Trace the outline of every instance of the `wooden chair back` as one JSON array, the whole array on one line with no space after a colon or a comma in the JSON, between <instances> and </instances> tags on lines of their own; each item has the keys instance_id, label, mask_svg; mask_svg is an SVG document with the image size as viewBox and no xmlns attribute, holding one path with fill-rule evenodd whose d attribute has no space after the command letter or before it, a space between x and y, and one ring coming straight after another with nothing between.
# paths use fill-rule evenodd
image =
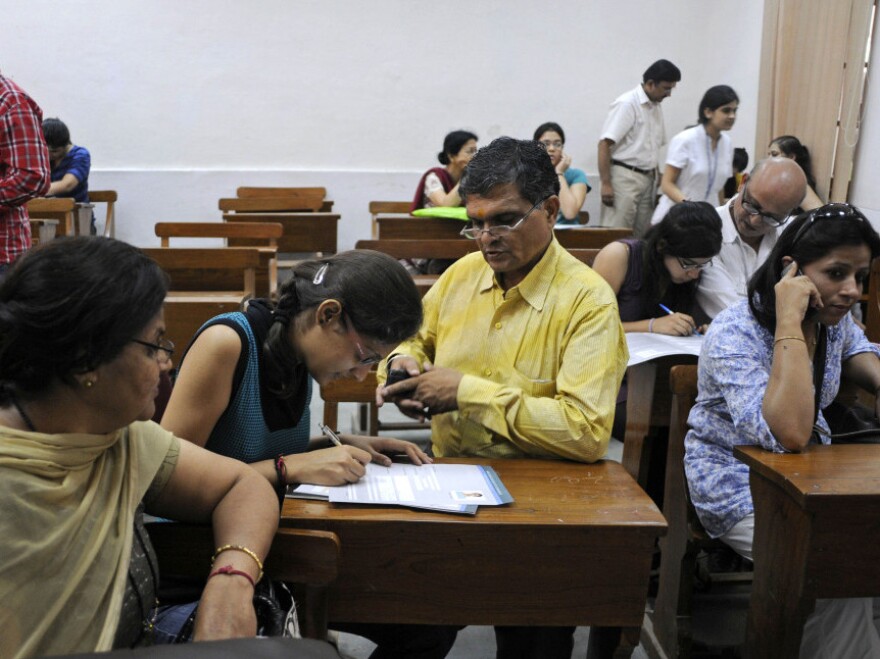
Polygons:
<instances>
[{"instance_id":1,"label":"wooden chair back","mask_svg":"<svg viewBox=\"0 0 880 659\"><path fill-rule=\"evenodd\" d=\"M872 261L868 283L867 302L867 311L865 317L866 335L869 340L874 343L880 343L880 258L876 258Z\"/></svg>"},{"instance_id":2,"label":"wooden chair back","mask_svg":"<svg viewBox=\"0 0 880 659\"><path fill-rule=\"evenodd\" d=\"M324 640L327 635L328 613L328 588L337 579L340 548L338 536L332 532L286 528L279 528L264 564L266 578L293 583L302 600L297 602L303 637ZM212 527L170 522L153 522L146 526L158 559L160 574L187 577L206 578L210 571L214 544Z\"/></svg>"},{"instance_id":3,"label":"wooden chair back","mask_svg":"<svg viewBox=\"0 0 880 659\"><path fill-rule=\"evenodd\" d=\"M271 296L277 291L278 277L277 243L283 232L283 227L280 223L220 222L160 222L155 225L155 233L161 240L161 246L165 248L170 247L170 238L221 238L228 239L242 238L248 247L256 246L267 253L266 267L258 267L255 274L255 288L258 296ZM234 277L225 276L221 283L219 273L216 278L212 277L212 289L224 290L237 288Z\"/></svg>"},{"instance_id":4,"label":"wooden chair back","mask_svg":"<svg viewBox=\"0 0 880 659\"><path fill-rule=\"evenodd\" d=\"M106 209L103 236L108 237L115 237L115 204L118 199L117 191L113 190L89 190L89 201L94 204L102 203L106 203Z\"/></svg>"},{"instance_id":5,"label":"wooden chair back","mask_svg":"<svg viewBox=\"0 0 880 659\"><path fill-rule=\"evenodd\" d=\"M600 249L589 249L571 248L566 250L580 261L591 267L597 254L599 253Z\"/></svg>"},{"instance_id":6,"label":"wooden chair back","mask_svg":"<svg viewBox=\"0 0 880 659\"><path fill-rule=\"evenodd\" d=\"M256 293L256 272L259 267L267 267L267 254L259 248L143 248L143 252L158 263L160 267L168 273L171 279L171 288L165 300L166 337L182 349L186 347L197 330L208 320L220 314L239 310L243 299ZM235 285L235 289L223 288L231 279Z\"/></svg>"},{"instance_id":7,"label":"wooden chair back","mask_svg":"<svg viewBox=\"0 0 880 659\"><path fill-rule=\"evenodd\" d=\"M283 234L278 240L278 251L282 253L304 254L310 257L337 253L337 237L339 214L319 212L280 213L226 213L222 215L225 222L245 222L260 223L273 222L280 223L283 228ZM228 241L229 246L245 246L253 243L248 239L231 237ZM283 267L291 265L290 261L280 261L278 266Z\"/></svg>"},{"instance_id":8,"label":"wooden chair back","mask_svg":"<svg viewBox=\"0 0 880 659\"><path fill-rule=\"evenodd\" d=\"M322 187L270 187L242 186L237 189L236 196L240 198L281 197L295 197L310 207L306 210L314 210L320 212L332 212L333 201L326 199L326 188ZM320 205L315 209L315 201L320 201Z\"/></svg>"},{"instance_id":9,"label":"wooden chair back","mask_svg":"<svg viewBox=\"0 0 880 659\"><path fill-rule=\"evenodd\" d=\"M371 217L371 239L379 239L379 230L377 220L378 215L395 215L410 216L411 201L371 201L369 204L369 210Z\"/></svg>"},{"instance_id":10,"label":"wooden chair back","mask_svg":"<svg viewBox=\"0 0 880 659\"><path fill-rule=\"evenodd\" d=\"M655 604L653 623L654 632L666 656L687 658L691 656L693 642L691 621L697 556L701 550L721 546L720 541L712 540L705 532L690 500L684 468L684 442L688 429L688 416L695 403L698 391L697 377L698 369L697 365L677 365L670 368L669 381L672 398L664 491L663 513L668 523L668 534L660 539L661 559L658 593ZM714 581L742 582L751 580L751 574L740 572L707 575Z\"/></svg>"},{"instance_id":11,"label":"wooden chair back","mask_svg":"<svg viewBox=\"0 0 880 659\"><path fill-rule=\"evenodd\" d=\"M76 235L76 201L71 197L48 197L44 198L34 198L25 203L29 216L34 219L53 219L59 222L56 232L56 236L71 236Z\"/></svg>"},{"instance_id":12,"label":"wooden chair back","mask_svg":"<svg viewBox=\"0 0 880 659\"><path fill-rule=\"evenodd\" d=\"M441 259L456 260L479 249L476 240L460 238L456 239L416 240L390 240L386 239L372 240L360 240L356 242L356 249L370 249L384 253L398 259Z\"/></svg>"},{"instance_id":13,"label":"wooden chair back","mask_svg":"<svg viewBox=\"0 0 880 659\"><path fill-rule=\"evenodd\" d=\"M339 427L338 410L339 403L348 402L361 403L360 410L359 429L365 431L369 435L377 435L379 431L378 410L375 404L375 394L378 383L375 370L369 372L366 378L362 381L347 378L335 380L320 388L320 394L324 402L324 414L323 421L324 425L335 429Z\"/></svg>"},{"instance_id":14,"label":"wooden chair back","mask_svg":"<svg viewBox=\"0 0 880 659\"><path fill-rule=\"evenodd\" d=\"M585 249L600 249L610 243L625 238L632 238L632 230L620 228L577 228L573 229L563 229L555 231L556 238L563 247Z\"/></svg>"},{"instance_id":15,"label":"wooden chair back","mask_svg":"<svg viewBox=\"0 0 880 659\"><path fill-rule=\"evenodd\" d=\"M589 224L590 219L590 215L589 211L585 210L581 210L578 214L578 219L581 224L585 225Z\"/></svg>"}]
</instances>

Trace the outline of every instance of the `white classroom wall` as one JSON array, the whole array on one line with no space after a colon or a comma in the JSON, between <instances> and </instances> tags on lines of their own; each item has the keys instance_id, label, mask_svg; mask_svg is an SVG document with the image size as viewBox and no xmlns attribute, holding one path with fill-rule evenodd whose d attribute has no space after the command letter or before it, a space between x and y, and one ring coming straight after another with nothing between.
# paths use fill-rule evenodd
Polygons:
<instances>
[{"instance_id":1,"label":"white classroom wall","mask_svg":"<svg viewBox=\"0 0 880 659\"><path fill-rule=\"evenodd\" d=\"M537 125L550 119L563 125L575 165L585 169L595 187L585 206L595 218L599 211L596 145L609 102L641 81L641 72L654 60L665 56L682 68L683 80L663 105L669 137L695 121L700 96L713 84L730 84L741 96L741 111L731 136L735 145L748 148L753 163L763 0L742 0L734 5L703 0L586 0L579 2L516 0L449 0L441 4L415 0L259 0L66 0L0 0L0 70L23 86L42 106L45 116L59 116L69 125L74 142L92 151L91 188L118 190L117 237L142 246L159 244L151 229L156 221L218 221L217 198L233 195L238 185L324 185L341 216L339 246L344 249L369 236L368 201L411 199L420 174L435 163L445 132L462 127L477 132L483 144L502 134L529 138Z\"/></svg>"}]
</instances>

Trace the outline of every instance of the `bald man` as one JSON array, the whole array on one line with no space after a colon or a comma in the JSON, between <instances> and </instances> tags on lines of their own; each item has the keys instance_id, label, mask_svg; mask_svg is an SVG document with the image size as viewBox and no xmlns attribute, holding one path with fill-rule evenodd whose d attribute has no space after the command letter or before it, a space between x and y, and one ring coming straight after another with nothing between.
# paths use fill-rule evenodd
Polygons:
<instances>
[{"instance_id":1,"label":"bald man","mask_svg":"<svg viewBox=\"0 0 880 659\"><path fill-rule=\"evenodd\" d=\"M723 206L716 208L722 222L722 244L720 253L713 259L713 265L703 271L697 291L697 302L710 319L738 300L746 297L748 280L768 256L775 244L782 227L806 195L806 178L801 168L794 160L776 157L759 161L750 174L745 177L739 193Z\"/></svg>"}]
</instances>

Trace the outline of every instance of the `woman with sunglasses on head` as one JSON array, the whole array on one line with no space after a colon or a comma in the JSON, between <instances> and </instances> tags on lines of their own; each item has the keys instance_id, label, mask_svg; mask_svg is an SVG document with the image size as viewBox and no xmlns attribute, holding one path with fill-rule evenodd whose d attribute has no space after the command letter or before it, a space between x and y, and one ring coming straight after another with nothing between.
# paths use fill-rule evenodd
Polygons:
<instances>
[{"instance_id":1,"label":"woman with sunglasses on head","mask_svg":"<svg viewBox=\"0 0 880 659\"><path fill-rule=\"evenodd\" d=\"M595 258L592 268L607 281L616 295L624 332L646 332L685 337L706 328L697 326L694 316L697 309L695 298L697 285L703 270L711 265L713 257L720 251L722 237L720 219L712 206L703 202L684 202L674 205L662 222L650 228L643 239L624 239L605 246ZM619 392L612 436L621 437L626 424L627 387L625 380Z\"/></svg>"},{"instance_id":2,"label":"woman with sunglasses on head","mask_svg":"<svg viewBox=\"0 0 880 659\"><path fill-rule=\"evenodd\" d=\"M807 188L806 195L794 213L799 214L805 211L813 210L823 205L822 201L815 192L816 181L812 171L811 157L808 149L797 137L790 135L784 135L774 139L770 144L768 150L768 157L782 157L792 159L801 167L807 180Z\"/></svg>"},{"instance_id":3,"label":"woman with sunglasses on head","mask_svg":"<svg viewBox=\"0 0 880 659\"><path fill-rule=\"evenodd\" d=\"M691 499L709 536L719 538L744 557L751 560L754 529L754 510L749 483L749 467L732 455L735 445L754 445L779 453L803 451L809 443L830 443L829 429L821 411L836 397L842 375L873 394L880 390L880 351L869 342L848 311L859 301L872 259L880 255L880 238L859 210L846 204L828 204L795 219L783 232L769 256L749 282L748 297L720 313L709 328L699 361L697 402L688 419L685 466ZM817 600L816 610L806 622L800 657L880 656L880 638L873 624L871 599Z\"/></svg>"},{"instance_id":4,"label":"woman with sunglasses on head","mask_svg":"<svg viewBox=\"0 0 880 659\"><path fill-rule=\"evenodd\" d=\"M547 151L559 179L560 187L559 195L560 203L560 208L556 223L557 226L574 225L580 224L579 213L585 203L586 197L591 188L585 173L581 170L571 166L571 156L564 151L565 135L560 125L554 122L546 122L536 129L533 139L537 142Z\"/></svg>"},{"instance_id":5,"label":"woman with sunglasses on head","mask_svg":"<svg viewBox=\"0 0 880 659\"><path fill-rule=\"evenodd\" d=\"M421 301L412 279L394 259L376 252L361 249L298 264L281 288L277 304L262 299L250 300L243 311L218 316L201 327L181 361L175 385L161 422L165 428L213 451L249 463L277 487L280 497L287 483L334 485L358 481L370 460L391 463L385 453L406 453L417 465L430 459L411 442L354 435L342 435L343 446L330 446L326 438L309 439L309 407L312 377L322 386L340 378L362 379L393 347L416 332L422 319Z\"/></svg>"},{"instance_id":6,"label":"woman with sunglasses on head","mask_svg":"<svg viewBox=\"0 0 880 659\"><path fill-rule=\"evenodd\" d=\"M224 547L204 587L194 630L196 640L252 636L257 632L252 590L278 524L275 496L265 480L240 462L217 455L179 439L150 420L161 374L170 368L173 345L164 338L163 304L169 280L159 267L136 248L112 239L84 237L53 241L23 255L0 286L0 600L0 657L26 657L100 651L151 643L157 627L163 627L165 609L156 607L158 577L156 558L143 524L143 511L183 521L213 523L216 547Z\"/></svg>"},{"instance_id":7,"label":"woman with sunglasses on head","mask_svg":"<svg viewBox=\"0 0 880 659\"><path fill-rule=\"evenodd\" d=\"M652 218L652 225L661 222L671 206L682 201L702 201L715 205L721 204L720 194L726 181L733 174L733 145L727 133L734 125L739 102L736 92L730 86L718 85L707 90L700 102L698 113L698 124L677 134L670 142L660 186L662 194Z\"/></svg>"}]
</instances>

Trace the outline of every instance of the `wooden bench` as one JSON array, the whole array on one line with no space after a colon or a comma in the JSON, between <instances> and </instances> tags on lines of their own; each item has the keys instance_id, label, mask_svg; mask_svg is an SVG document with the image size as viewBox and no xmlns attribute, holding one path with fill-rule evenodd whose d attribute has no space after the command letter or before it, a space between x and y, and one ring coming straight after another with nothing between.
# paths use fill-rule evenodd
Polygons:
<instances>
[{"instance_id":1,"label":"wooden bench","mask_svg":"<svg viewBox=\"0 0 880 659\"><path fill-rule=\"evenodd\" d=\"M239 310L244 297L255 296L255 272L264 262L265 257L259 248L143 248L143 252L158 263L171 279L171 285L165 304L166 336L183 350L200 326L218 314ZM227 282L229 277L237 278L237 289L216 290L217 281Z\"/></svg>"},{"instance_id":2,"label":"wooden bench","mask_svg":"<svg viewBox=\"0 0 880 659\"><path fill-rule=\"evenodd\" d=\"M107 205L104 225L103 236L108 237L115 237L115 202L119 199L116 190L89 190L89 196L90 204L104 203Z\"/></svg>"},{"instance_id":3,"label":"wooden bench","mask_svg":"<svg viewBox=\"0 0 880 659\"><path fill-rule=\"evenodd\" d=\"M337 250L337 237L339 214L318 212L314 213L296 212L286 213L282 212L274 213L223 213L223 220L227 222L280 223L283 228L283 234L278 240L278 251L287 254L305 255L309 258L319 257L325 254L334 254ZM252 243L242 238L230 238L227 243L231 246L244 246ZM279 259L279 267L291 267L297 260Z\"/></svg>"},{"instance_id":4,"label":"wooden bench","mask_svg":"<svg viewBox=\"0 0 880 659\"><path fill-rule=\"evenodd\" d=\"M600 249L610 243L622 239L632 237L632 229L604 228L577 228L575 229L563 229L555 231L556 238L563 247L582 249Z\"/></svg>"},{"instance_id":5,"label":"wooden bench","mask_svg":"<svg viewBox=\"0 0 880 659\"><path fill-rule=\"evenodd\" d=\"M255 288L259 296L270 296L277 291L278 279L277 241L282 236L283 226L279 223L233 222L160 222L155 225L155 233L161 240L161 247L170 247L170 238L210 238L241 239L244 244L238 246L258 247L264 255L265 261L256 272ZM238 284L232 284L228 281L224 282L213 281L211 289L224 289L236 288Z\"/></svg>"},{"instance_id":6,"label":"wooden bench","mask_svg":"<svg viewBox=\"0 0 880 659\"><path fill-rule=\"evenodd\" d=\"M49 219L58 221L56 236L71 236L76 235L76 201L71 197L41 197L29 200L26 204L28 214L31 218L40 220Z\"/></svg>"},{"instance_id":7,"label":"wooden bench","mask_svg":"<svg viewBox=\"0 0 880 659\"><path fill-rule=\"evenodd\" d=\"M327 635L328 613L328 587L337 579L340 549L339 540L335 533L325 531L278 528L264 565L266 578L293 583L300 592L298 611L303 637L324 640ZM214 544L213 529L209 526L205 526L172 522L155 522L145 525L158 559L160 574L184 577L206 578L210 571Z\"/></svg>"},{"instance_id":8,"label":"wooden bench","mask_svg":"<svg viewBox=\"0 0 880 659\"><path fill-rule=\"evenodd\" d=\"M331 212L334 202L326 198L326 188L322 187L275 187L241 186L236 190L236 196L240 198L290 197L298 199L303 205L303 211Z\"/></svg>"},{"instance_id":9,"label":"wooden bench","mask_svg":"<svg viewBox=\"0 0 880 659\"><path fill-rule=\"evenodd\" d=\"M377 216L376 219L378 239L415 240L459 239L461 231L467 224L459 220L444 218L385 216Z\"/></svg>"},{"instance_id":10,"label":"wooden bench","mask_svg":"<svg viewBox=\"0 0 880 659\"><path fill-rule=\"evenodd\" d=\"M410 216L410 211L411 201L371 201L369 204L369 210L371 217L371 239L379 239L379 227L377 221L378 215L394 215L408 217Z\"/></svg>"},{"instance_id":11,"label":"wooden bench","mask_svg":"<svg viewBox=\"0 0 880 659\"><path fill-rule=\"evenodd\" d=\"M386 239L372 240L360 240L356 242L356 249L368 249L384 253L398 259L447 259L456 260L468 254L479 250L477 241L460 237L456 239L418 240L390 240Z\"/></svg>"}]
</instances>

